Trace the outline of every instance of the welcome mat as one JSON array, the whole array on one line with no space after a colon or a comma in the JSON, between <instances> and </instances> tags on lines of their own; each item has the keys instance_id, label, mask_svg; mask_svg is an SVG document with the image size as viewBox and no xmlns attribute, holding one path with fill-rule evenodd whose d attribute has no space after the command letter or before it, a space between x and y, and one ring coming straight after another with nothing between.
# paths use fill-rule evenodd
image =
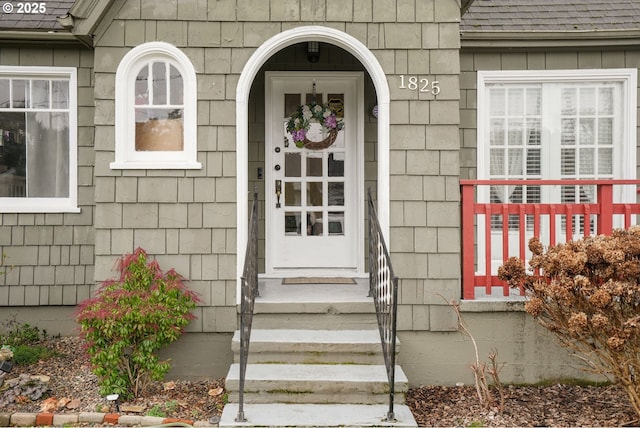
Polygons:
<instances>
[{"instance_id":1,"label":"welcome mat","mask_svg":"<svg viewBox=\"0 0 640 428\"><path fill-rule=\"evenodd\" d=\"M324 277L295 277L293 278L284 278L281 284L288 285L317 284L356 284L355 278L335 277L326 278Z\"/></svg>"}]
</instances>

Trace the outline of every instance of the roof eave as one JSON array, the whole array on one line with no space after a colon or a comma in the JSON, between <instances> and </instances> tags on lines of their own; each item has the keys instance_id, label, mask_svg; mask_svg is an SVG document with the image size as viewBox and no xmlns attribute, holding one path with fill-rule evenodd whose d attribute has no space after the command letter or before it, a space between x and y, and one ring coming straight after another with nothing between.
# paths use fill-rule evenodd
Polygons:
<instances>
[{"instance_id":1,"label":"roof eave","mask_svg":"<svg viewBox=\"0 0 640 428\"><path fill-rule=\"evenodd\" d=\"M83 41L71 33L62 31L44 31L22 30L0 30L0 41L4 44L32 44L38 42L46 42L50 44L63 45L86 45Z\"/></svg>"},{"instance_id":2,"label":"roof eave","mask_svg":"<svg viewBox=\"0 0 640 428\"><path fill-rule=\"evenodd\" d=\"M640 48L640 30L599 30L595 31L522 31L518 32L506 31L461 31L461 47L469 49L505 49L528 48L543 48L547 49L558 48L614 47L635 48Z\"/></svg>"}]
</instances>

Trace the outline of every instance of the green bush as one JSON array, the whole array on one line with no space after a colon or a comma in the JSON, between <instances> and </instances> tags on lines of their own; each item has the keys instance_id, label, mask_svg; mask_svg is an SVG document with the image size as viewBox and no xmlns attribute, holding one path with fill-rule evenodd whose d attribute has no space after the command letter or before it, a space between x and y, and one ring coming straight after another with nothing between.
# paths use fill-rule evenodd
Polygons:
<instances>
[{"instance_id":1,"label":"green bush","mask_svg":"<svg viewBox=\"0 0 640 428\"><path fill-rule=\"evenodd\" d=\"M615 230L611 236L594 236L548 248L546 252L538 239L534 238L528 243L533 255L529 263L531 271L527 274L523 262L515 258L508 259L498 270L498 276L513 286L524 285L528 298L524 309L535 318L538 323L556 335L560 342L583 360L591 371L603 375L624 387L636 413L640 416L640 313L640 227L635 226L627 230Z\"/></svg>"},{"instance_id":2,"label":"green bush","mask_svg":"<svg viewBox=\"0 0 640 428\"><path fill-rule=\"evenodd\" d=\"M19 345L14 348L12 361L18 365L26 365L33 364L41 360L51 357L54 353L50 350L43 346L37 345Z\"/></svg>"},{"instance_id":3,"label":"green bush","mask_svg":"<svg viewBox=\"0 0 640 428\"><path fill-rule=\"evenodd\" d=\"M163 274L156 260L148 261L146 252L140 247L131 254L127 254L119 259L118 268L121 277L105 281L95 297L82 302L78 308L77 321L81 327L81 335L87 343L87 349L94 372L99 378L101 394L119 394L123 398L139 397L144 392L150 381L162 380L170 368L170 361L160 361L157 352L163 347L179 338L184 328L193 318L191 311L199 300L196 294L187 290L182 277L172 269Z\"/></svg>"},{"instance_id":4,"label":"green bush","mask_svg":"<svg viewBox=\"0 0 640 428\"><path fill-rule=\"evenodd\" d=\"M26 323L19 324L14 318L10 318L3 323L4 325L0 334L0 345L7 345L13 347L21 345L31 345L39 343L42 340L46 340L48 336L46 330L41 330L37 327Z\"/></svg>"}]
</instances>

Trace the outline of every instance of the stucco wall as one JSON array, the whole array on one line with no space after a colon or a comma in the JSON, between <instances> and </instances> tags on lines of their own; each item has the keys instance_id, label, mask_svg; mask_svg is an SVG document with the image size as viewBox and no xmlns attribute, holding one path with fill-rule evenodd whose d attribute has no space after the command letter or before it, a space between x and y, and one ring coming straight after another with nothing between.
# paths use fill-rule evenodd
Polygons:
<instances>
[{"instance_id":1,"label":"stucco wall","mask_svg":"<svg viewBox=\"0 0 640 428\"><path fill-rule=\"evenodd\" d=\"M0 275L0 312L7 313L7 307L30 307L74 305L89 296L94 277L94 247L95 237L93 227L94 204L93 153L93 119L94 111L93 82L93 52L87 49L57 47L24 47L0 46L0 64L7 66L56 66L77 68L78 116L77 142L78 178L78 205L81 213L0 213L0 254L6 254L5 264L10 267L5 275Z\"/></svg>"}]
</instances>

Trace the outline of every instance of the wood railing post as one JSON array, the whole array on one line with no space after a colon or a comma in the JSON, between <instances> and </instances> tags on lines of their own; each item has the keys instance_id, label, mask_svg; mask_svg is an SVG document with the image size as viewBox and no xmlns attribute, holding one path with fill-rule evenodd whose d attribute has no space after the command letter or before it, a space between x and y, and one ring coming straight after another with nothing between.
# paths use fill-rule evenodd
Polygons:
<instances>
[{"instance_id":1,"label":"wood railing post","mask_svg":"<svg viewBox=\"0 0 640 428\"><path fill-rule=\"evenodd\" d=\"M613 229L613 186L610 182L606 184L597 184L597 203L599 204L600 212L598 217L597 226L598 227L597 234L600 235L610 235Z\"/></svg>"},{"instance_id":2,"label":"wood railing post","mask_svg":"<svg viewBox=\"0 0 640 428\"><path fill-rule=\"evenodd\" d=\"M474 193L475 185L463 185L461 190L462 214L462 273L463 299L468 300L474 299L475 295L474 291L475 285L474 248L475 239L474 238L474 217L475 197Z\"/></svg>"}]
</instances>

